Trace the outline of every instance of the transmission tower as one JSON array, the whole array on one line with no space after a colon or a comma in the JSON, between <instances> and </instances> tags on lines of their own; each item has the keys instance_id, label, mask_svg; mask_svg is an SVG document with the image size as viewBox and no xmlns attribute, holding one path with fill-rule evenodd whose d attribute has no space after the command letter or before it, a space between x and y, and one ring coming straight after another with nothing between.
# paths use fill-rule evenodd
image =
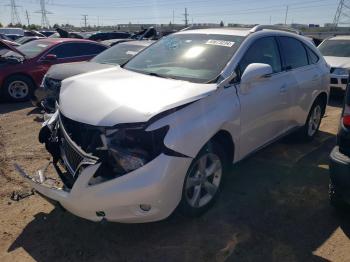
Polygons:
<instances>
[{"instance_id":1,"label":"transmission tower","mask_svg":"<svg viewBox=\"0 0 350 262\"><path fill-rule=\"evenodd\" d=\"M35 12L36 13L41 13L41 26L44 28L49 28L50 26L49 21L47 15L48 14L52 14L52 12L48 11L46 8L46 0L40 0L40 8L41 8L40 10Z\"/></svg>"},{"instance_id":2,"label":"transmission tower","mask_svg":"<svg viewBox=\"0 0 350 262\"><path fill-rule=\"evenodd\" d=\"M6 5L11 7L11 24L13 25L17 24L21 24L21 22L18 12L17 8L21 6L17 6L15 0L11 0L10 3L10 5Z\"/></svg>"},{"instance_id":3,"label":"transmission tower","mask_svg":"<svg viewBox=\"0 0 350 262\"><path fill-rule=\"evenodd\" d=\"M336 27L341 24L350 24L350 0L340 0L338 6L336 13L333 20L333 25Z\"/></svg>"}]
</instances>

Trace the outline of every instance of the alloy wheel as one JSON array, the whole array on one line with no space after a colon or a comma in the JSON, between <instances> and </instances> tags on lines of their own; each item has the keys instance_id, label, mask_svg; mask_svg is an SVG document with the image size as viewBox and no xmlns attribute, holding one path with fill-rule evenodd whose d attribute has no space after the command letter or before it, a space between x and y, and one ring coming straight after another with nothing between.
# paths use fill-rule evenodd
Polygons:
<instances>
[{"instance_id":1,"label":"alloy wheel","mask_svg":"<svg viewBox=\"0 0 350 262\"><path fill-rule=\"evenodd\" d=\"M186 199L189 205L195 208L200 208L208 204L214 197L217 192L220 185L223 170L222 163L220 159L216 154L211 153L207 153L200 157L194 165L186 181L185 187L185 191Z\"/></svg>"},{"instance_id":2,"label":"alloy wheel","mask_svg":"<svg viewBox=\"0 0 350 262\"><path fill-rule=\"evenodd\" d=\"M316 133L319 127L321 121L322 115L322 110L320 105L316 105L313 110L310 116L308 124L308 135L311 137Z\"/></svg>"}]
</instances>

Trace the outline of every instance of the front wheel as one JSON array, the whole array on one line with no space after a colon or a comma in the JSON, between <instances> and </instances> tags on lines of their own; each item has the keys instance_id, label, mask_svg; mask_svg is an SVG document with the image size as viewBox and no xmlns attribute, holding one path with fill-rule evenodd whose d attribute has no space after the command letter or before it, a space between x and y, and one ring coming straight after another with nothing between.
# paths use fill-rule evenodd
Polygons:
<instances>
[{"instance_id":1,"label":"front wheel","mask_svg":"<svg viewBox=\"0 0 350 262\"><path fill-rule=\"evenodd\" d=\"M192 162L186 175L183 188L182 197L179 207L181 212L186 216L195 217L200 215L207 211L213 204L218 196L226 164L226 159L224 151L219 143L210 143L203 148Z\"/></svg>"},{"instance_id":2,"label":"front wheel","mask_svg":"<svg viewBox=\"0 0 350 262\"><path fill-rule=\"evenodd\" d=\"M27 101L30 97L32 92L33 92L34 86L32 80L28 77L20 75L15 75L6 79L2 88L2 94L4 98L6 101L15 102Z\"/></svg>"}]
</instances>

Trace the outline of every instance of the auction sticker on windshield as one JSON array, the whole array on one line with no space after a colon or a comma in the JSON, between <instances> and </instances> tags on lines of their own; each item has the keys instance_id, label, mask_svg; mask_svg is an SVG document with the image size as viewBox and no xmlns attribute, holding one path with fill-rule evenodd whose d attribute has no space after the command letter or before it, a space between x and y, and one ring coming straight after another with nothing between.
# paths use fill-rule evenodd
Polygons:
<instances>
[{"instance_id":1,"label":"auction sticker on windshield","mask_svg":"<svg viewBox=\"0 0 350 262\"><path fill-rule=\"evenodd\" d=\"M206 44L210 45L223 46L228 47L232 47L235 43L235 42L220 40L213 40L211 39L207 41Z\"/></svg>"}]
</instances>

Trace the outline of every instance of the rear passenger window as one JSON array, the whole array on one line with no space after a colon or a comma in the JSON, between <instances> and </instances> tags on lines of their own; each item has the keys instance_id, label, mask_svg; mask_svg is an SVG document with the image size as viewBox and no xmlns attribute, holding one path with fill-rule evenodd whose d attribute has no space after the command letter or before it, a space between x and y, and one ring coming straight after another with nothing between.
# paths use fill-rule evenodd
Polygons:
<instances>
[{"instance_id":1,"label":"rear passenger window","mask_svg":"<svg viewBox=\"0 0 350 262\"><path fill-rule=\"evenodd\" d=\"M284 59L284 68L287 69L293 69L305 66L309 65L308 64L308 58L306 50L301 42L293 38L289 37L279 37L279 40L281 45L282 51L282 55Z\"/></svg>"},{"instance_id":2,"label":"rear passenger window","mask_svg":"<svg viewBox=\"0 0 350 262\"><path fill-rule=\"evenodd\" d=\"M266 37L257 40L251 45L241 61L239 65L239 75L241 76L248 65L254 63L262 63L270 65L275 73L281 71L281 61L278 48L277 43L274 37Z\"/></svg>"},{"instance_id":3,"label":"rear passenger window","mask_svg":"<svg viewBox=\"0 0 350 262\"><path fill-rule=\"evenodd\" d=\"M305 46L305 48L306 48L309 60L309 64L316 64L319 60L319 58L316 53L309 48L310 47Z\"/></svg>"}]
</instances>

